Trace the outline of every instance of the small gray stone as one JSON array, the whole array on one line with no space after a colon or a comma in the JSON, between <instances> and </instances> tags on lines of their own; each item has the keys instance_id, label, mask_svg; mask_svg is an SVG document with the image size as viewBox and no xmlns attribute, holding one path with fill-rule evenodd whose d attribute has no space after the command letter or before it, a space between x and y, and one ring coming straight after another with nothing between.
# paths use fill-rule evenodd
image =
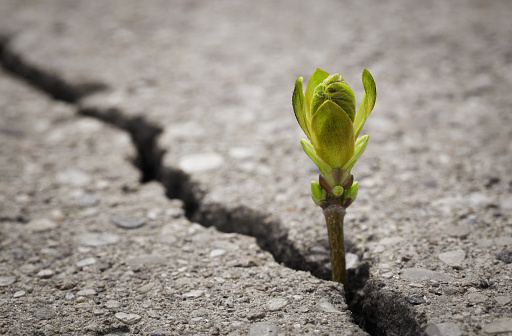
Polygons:
<instances>
[{"instance_id":1,"label":"small gray stone","mask_svg":"<svg viewBox=\"0 0 512 336\"><path fill-rule=\"evenodd\" d=\"M438 324L432 324L428 325L425 331L426 335L431 336L458 336L462 335L462 333L458 324L452 323L440 323Z\"/></svg>"},{"instance_id":2,"label":"small gray stone","mask_svg":"<svg viewBox=\"0 0 512 336\"><path fill-rule=\"evenodd\" d=\"M384 272L386 273L382 273L381 276L381 277L385 279L389 279L394 276L393 272Z\"/></svg>"},{"instance_id":3,"label":"small gray stone","mask_svg":"<svg viewBox=\"0 0 512 336\"><path fill-rule=\"evenodd\" d=\"M443 289L443 292L447 295L453 295L458 293L460 291L455 287L447 287Z\"/></svg>"},{"instance_id":4,"label":"small gray stone","mask_svg":"<svg viewBox=\"0 0 512 336\"><path fill-rule=\"evenodd\" d=\"M408 268L403 271L402 276L403 279L416 281L419 280L433 280L445 282L452 282L453 278L446 274L429 270L417 268Z\"/></svg>"},{"instance_id":5,"label":"small gray stone","mask_svg":"<svg viewBox=\"0 0 512 336\"><path fill-rule=\"evenodd\" d=\"M508 317L504 317L506 318L499 318L488 324L483 327L484 332L488 334L495 334L499 333L512 332L512 318Z\"/></svg>"},{"instance_id":6,"label":"small gray stone","mask_svg":"<svg viewBox=\"0 0 512 336\"><path fill-rule=\"evenodd\" d=\"M279 326L273 323L269 322L257 322L252 325L251 326L249 330L249 336L276 336L279 334L280 330Z\"/></svg>"},{"instance_id":7,"label":"small gray stone","mask_svg":"<svg viewBox=\"0 0 512 336\"><path fill-rule=\"evenodd\" d=\"M510 296L498 296L496 297L495 298L496 302L498 305L502 305L502 306L507 304L512 301Z\"/></svg>"},{"instance_id":8,"label":"small gray stone","mask_svg":"<svg viewBox=\"0 0 512 336\"><path fill-rule=\"evenodd\" d=\"M106 308L109 309L115 309L121 307L121 303L119 301L115 300L108 300L105 305Z\"/></svg>"},{"instance_id":9,"label":"small gray stone","mask_svg":"<svg viewBox=\"0 0 512 336\"><path fill-rule=\"evenodd\" d=\"M482 248L487 248L493 245L493 240L491 239L486 238L482 238L477 240L476 241L477 245Z\"/></svg>"},{"instance_id":10,"label":"small gray stone","mask_svg":"<svg viewBox=\"0 0 512 336\"><path fill-rule=\"evenodd\" d=\"M14 276L0 276L0 287L4 287L8 286L12 284L16 281L16 277Z\"/></svg>"},{"instance_id":11,"label":"small gray stone","mask_svg":"<svg viewBox=\"0 0 512 336\"><path fill-rule=\"evenodd\" d=\"M44 279L46 279L50 278L55 274L53 270L47 269L43 269L37 273L37 277Z\"/></svg>"},{"instance_id":12,"label":"small gray stone","mask_svg":"<svg viewBox=\"0 0 512 336\"><path fill-rule=\"evenodd\" d=\"M188 298L196 298L202 296L204 292L201 290L193 290L183 294L183 297Z\"/></svg>"},{"instance_id":13,"label":"small gray stone","mask_svg":"<svg viewBox=\"0 0 512 336\"><path fill-rule=\"evenodd\" d=\"M246 159L252 157L255 153L254 149L245 147L232 147L234 148L230 148L228 155L232 158L239 159Z\"/></svg>"},{"instance_id":14,"label":"small gray stone","mask_svg":"<svg viewBox=\"0 0 512 336\"><path fill-rule=\"evenodd\" d=\"M93 314L97 316L102 315L104 315L106 312L106 310L102 309L94 309L93 312Z\"/></svg>"},{"instance_id":15,"label":"small gray stone","mask_svg":"<svg viewBox=\"0 0 512 336\"><path fill-rule=\"evenodd\" d=\"M404 300L413 305L417 305L424 304L425 302L425 300L422 295L413 295L409 296L406 296Z\"/></svg>"},{"instance_id":16,"label":"small gray stone","mask_svg":"<svg viewBox=\"0 0 512 336\"><path fill-rule=\"evenodd\" d=\"M22 264L24 265L20 266L19 270L24 273L27 274L35 273L38 269L39 267L33 264L28 263L26 264Z\"/></svg>"},{"instance_id":17,"label":"small gray stone","mask_svg":"<svg viewBox=\"0 0 512 336\"><path fill-rule=\"evenodd\" d=\"M115 317L122 322L129 325L134 324L140 321L142 317L141 316L136 314L132 314L121 312L115 314Z\"/></svg>"},{"instance_id":18,"label":"small gray stone","mask_svg":"<svg viewBox=\"0 0 512 336\"><path fill-rule=\"evenodd\" d=\"M287 299L277 298L276 299L272 299L268 301L265 307L267 311L277 311L285 307L288 303Z\"/></svg>"},{"instance_id":19,"label":"small gray stone","mask_svg":"<svg viewBox=\"0 0 512 336\"><path fill-rule=\"evenodd\" d=\"M310 252L311 254L315 254L328 255L329 254L329 250L325 247L320 245L318 245L310 248Z\"/></svg>"},{"instance_id":20,"label":"small gray stone","mask_svg":"<svg viewBox=\"0 0 512 336\"><path fill-rule=\"evenodd\" d=\"M77 267L80 268L91 265L96 263L96 259L92 257L91 257L89 258L88 258L81 260L78 262L76 264Z\"/></svg>"},{"instance_id":21,"label":"small gray stone","mask_svg":"<svg viewBox=\"0 0 512 336\"><path fill-rule=\"evenodd\" d=\"M258 319L263 318L267 315L266 314L264 310L254 310L256 311L252 311L248 312L247 317L248 320L254 320Z\"/></svg>"},{"instance_id":22,"label":"small gray stone","mask_svg":"<svg viewBox=\"0 0 512 336\"><path fill-rule=\"evenodd\" d=\"M212 258L224 255L226 252L226 250L220 249L215 249L211 251L209 255L210 257L211 258Z\"/></svg>"},{"instance_id":23,"label":"small gray stone","mask_svg":"<svg viewBox=\"0 0 512 336\"><path fill-rule=\"evenodd\" d=\"M26 224L25 228L28 230L35 232L40 232L47 231L53 229L57 227L57 224L53 221L49 219L45 218L41 218L39 219L35 219Z\"/></svg>"},{"instance_id":24,"label":"small gray stone","mask_svg":"<svg viewBox=\"0 0 512 336\"><path fill-rule=\"evenodd\" d=\"M78 296L88 296L95 295L98 293L93 289L84 289L79 291L75 294Z\"/></svg>"},{"instance_id":25,"label":"small gray stone","mask_svg":"<svg viewBox=\"0 0 512 336\"><path fill-rule=\"evenodd\" d=\"M78 235L74 237L75 241L80 244L87 246L95 247L109 245L117 243L119 240L119 236L114 234L106 233L83 233L85 234Z\"/></svg>"},{"instance_id":26,"label":"small gray stone","mask_svg":"<svg viewBox=\"0 0 512 336\"><path fill-rule=\"evenodd\" d=\"M472 302L473 303L482 303L486 301L488 297L480 293L469 293L467 296L468 300Z\"/></svg>"},{"instance_id":27,"label":"small gray stone","mask_svg":"<svg viewBox=\"0 0 512 336\"><path fill-rule=\"evenodd\" d=\"M150 291L155 285L155 283L151 282L148 283L138 288L137 291L140 293L146 293Z\"/></svg>"},{"instance_id":28,"label":"small gray stone","mask_svg":"<svg viewBox=\"0 0 512 336\"><path fill-rule=\"evenodd\" d=\"M326 298L322 298L317 304L317 307L320 311L328 313L340 313L340 311L336 309L332 303Z\"/></svg>"},{"instance_id":29,"label":"small gray stone","mask_svg":"<svg viewBox=\"0 0 512 336\"><path fill-rule=\"evenodd\" d=\"M209 153L204 153L190 154L185 156L180 159L178 164L180 168L184 171L188 173L197 173L206 171L218 168L223 165L224 161L223 157L216 153L213 152Z\"/></svg>"},{"instance_id":30,"label":"small gray stone","mask_svg":"<svg viewBox=\"0 0 512 336\"><path fill-rule=\"evenodd\" d=\"M506 249L496 254L496 257L500 260L507 264L508 264L512 263L512 249Z\"/></svg>"},{"instance_id":31,"label":"small gray stone","mask_svg":"<svg viewBox=\"0 0 512 336\"><path fill-rule=\"evenodd\" d=\"M438 255L438 258L445 263L450 266L455 267L460 267L465 258L466 254L463 250L459 249L460 250L456 250L442 253Z\"/></svg>"},{"instance_id":32,"label":"small gray stone","mask_svg":"<svg viewBox=\"0 0 512 336\"><path fill-rule=\"evenodd\" d=\"M144 225L146 223L142 220L140 220L135 218L124 216L112 216L111 221L117 226L124 229L133 229L138 228Z\"/></svg>"},{"instance_id":33,"label":"small gray stone","mask_svg":"<svg viewBox=\"0 0 512 336\"><path fill-rule=\"evenodd\" d=\"M57 315L56 314L53 310L45 308L40 308L34 312L34 317L41 320L48 320L53 318Z\"/></svg>"},{"instance_id":34,"label":"small gray stone","mask_svg":"<svg viewBox=\"0 0 512 336\"><path fill-rule=\"evenodd\" d=\"M450 225L446 227L445 232L447 234L452 237L463 238L464 238L469 235L470 232L471 234L471 227L467 225Z\"/></svg>"},{"instance_id":35,"label":"small gray stone","mask_svg":"<svg viewBox=\"0 0 512 336\"><path fill-rule=\"evenodd\" d=\"M25 291L23 290L18 290L20 291L16 291L13 295L13 298L17 298L21 297L25 295Z\"/></svg>"}]
</instances>

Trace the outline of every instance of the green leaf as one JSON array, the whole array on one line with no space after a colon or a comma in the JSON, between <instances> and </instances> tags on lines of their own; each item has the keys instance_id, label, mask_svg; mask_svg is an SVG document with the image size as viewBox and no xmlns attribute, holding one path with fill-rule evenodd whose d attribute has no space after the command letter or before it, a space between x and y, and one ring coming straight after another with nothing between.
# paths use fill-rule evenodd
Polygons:
<instances>
[{"instance_id":1,"label":"green leaf","mask_svg":"<svg viewBox=\"0 0 512 336\"><path fill-rule=\"evenodd\" d=\"M315 114L312 119L311 126L312 143L318 156L334 169L343 167L350 159L354 152L354 131L352 122L348 116L337 104L329 100L322 104Z\"/></svg>"},{"instance_id":2,"label":"green leaf","mask_svg":"<svg viewBox=\"0 0 512 336\"><path fill-rule=\"evenodd\" d=\"M369 138L369 135L364 135L366 136L361 137L356 141L355 146L354 153L348 162L344 165L343 169L350 172L354 165L360 157L364 152L367 146Z\"/></svg>"},{"instance_id":3,"label":"green leaf","mask_svg":"<svg viewBox=\"0 0 512 336\"><path fill-rule=\"evenodd\" d=\"M296 118L300 126L310 141L311 137L308 123L306 119L305 110L305 101L302 82L303 78L301 77L297 79L293 93L292 98L292 103Z\"/></svg>"},{"instance_id":4,"label":"green leaf","mask_svg":"<svg viewBox=\"0 0 512 336\"><path fill-rule=\"evenodd\" d=\"M315 150L315 149L311 143L304 139L300 140L303 149L308 156L318 167L321 173L332 170L332 168L323 160L319 157Z\"/></svg>"},{"instance_id":5,"label":"green leaf","mask_svg":"<svg viewBox=\"0 0 512 336\"><path fill-rule=\"evenodd\" d=\"M362 74L362 78L363 86L365 91L363 95L362 101L358 111L356 115L354 123L355 135L356 139L358 137L364 125L366 120L372 111L375 104L376 96L376 86L372 76L368 70L364 69Z\"/></svg>"},{"instance_id":6,"label":"green leaf","mask_svg":"<svg viewBox=\"0 0 512 336\"><path fill-rule=\"evenodd\" d=\"M306 118L309 123L311 122L311 104L313 97L315 88L325 80L329 75L328 73L318 68L317 68L310 78L306 89L305 100Z\"/></svg>"}]
</instances>

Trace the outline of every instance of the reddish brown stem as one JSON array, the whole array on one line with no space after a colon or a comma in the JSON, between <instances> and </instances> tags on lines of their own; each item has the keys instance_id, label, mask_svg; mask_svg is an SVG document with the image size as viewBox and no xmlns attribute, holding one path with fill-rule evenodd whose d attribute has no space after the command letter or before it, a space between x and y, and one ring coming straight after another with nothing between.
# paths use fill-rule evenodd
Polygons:
<instances>
[{"instance_id":1,"label":"reddish brown stem","mask_svg":"<svg viewBox=\"0 0 512 336\"><path fill-rule=\"evenodd\" d=\"M332 280L343 284L345 292L346 294L348 287L346 273L345 248L344 247L344 235L343 231L344 217L346 212L345 208L341 204L341 198L329 196L326 203L323 207L323 211L326 221L329 239L330 251L332 270Z\"/></svg>"}]
</instances>

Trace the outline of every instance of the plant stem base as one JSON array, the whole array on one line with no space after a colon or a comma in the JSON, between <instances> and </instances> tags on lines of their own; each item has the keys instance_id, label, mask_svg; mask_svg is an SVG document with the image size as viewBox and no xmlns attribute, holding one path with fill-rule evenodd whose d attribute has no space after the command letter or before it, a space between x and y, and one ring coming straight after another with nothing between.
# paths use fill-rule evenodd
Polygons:
<instances>
[{"instance_id":1,"label":"plant stem base","mask_svg":"<svg viewBox=\"0 0 512 336\"><path fill-rule=\"evenodd\" d=\"M329 195L325 204L322 205L323 211L326 221L329 239L330 251L332 270L332 280L343 284L345 293L347 293L348 287L346 273L346 268L345 253L343 228L345 213L346 215L346 208L341 205L342 201L342 197L334 197Z\"/></svg>"}]
</instances>

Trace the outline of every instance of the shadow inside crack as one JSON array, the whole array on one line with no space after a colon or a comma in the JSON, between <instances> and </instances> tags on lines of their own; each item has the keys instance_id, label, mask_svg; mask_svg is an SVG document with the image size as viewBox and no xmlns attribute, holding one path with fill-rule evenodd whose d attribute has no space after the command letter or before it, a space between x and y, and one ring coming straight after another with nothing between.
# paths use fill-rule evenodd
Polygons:
<instances>
[{"instance_id":1,"label":"shadow inside crack","mask_svg":"<svg viewBox=\"0 0 512 336\"><path fill-rule=\"evenodd\" d=\"M371 335L422 335L424 331L424 326L426 322L426 317L424 313L419 313L412 309L410 304L400 295L401 293L388 288L384 282L377 280L368 280L365 286L362 303L362 317L364 325L364 329Z\"/></svg>"}]
</instances>

